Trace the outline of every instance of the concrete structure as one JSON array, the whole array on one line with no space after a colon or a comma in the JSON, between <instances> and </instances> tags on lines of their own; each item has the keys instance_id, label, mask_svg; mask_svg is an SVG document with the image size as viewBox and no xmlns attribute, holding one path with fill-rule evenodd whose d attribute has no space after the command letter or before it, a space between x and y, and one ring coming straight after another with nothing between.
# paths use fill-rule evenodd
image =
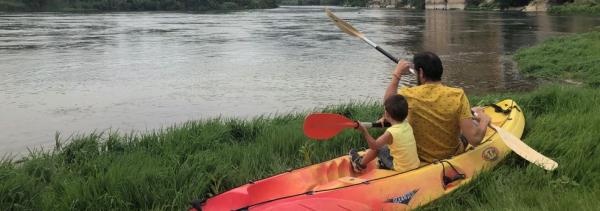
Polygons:
<instances>
[{"instance_id":1,"label":"concrete structure","mask_svg":"<svg viewBox=\"0 0 600 211\"><path fill-rule=\"evenodd\" d=\"M543 12L547 11L548 7L549 7L548 2L548 0L533 0L525 7L524 11L529 12Z\"/></svg>"}]
</instances>

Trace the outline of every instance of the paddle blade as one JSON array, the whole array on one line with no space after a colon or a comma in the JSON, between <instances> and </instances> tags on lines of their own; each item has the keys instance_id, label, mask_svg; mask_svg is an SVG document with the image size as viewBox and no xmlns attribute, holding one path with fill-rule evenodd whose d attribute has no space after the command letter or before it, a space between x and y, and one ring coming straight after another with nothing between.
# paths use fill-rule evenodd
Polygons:
<instances>
[{"instance_id":1,"label":"paddle blade","mask_svg":"<svg viewBox=\"0 0 600 211\"><path fill-rule=\"evenodd\" d=\"M342 130L346 128L353 128L357 126L356 122L338 114L320 113L315 113L308 115L305 119L303 129L306 136L313 139L319 140L323 140L328 139L336 135Z\"/></svg>"},{"instance_id":2,"label":"paddle blade","mask_svg":"<svg viewBox=\"0 0 600 211\"><path fill-rule=\"evenodd\" d=\"M336 26L346 33L352 36L359 37L363 38L363 34L356 29L352 26L336 16L328 9L324 9L326 10L326 13Z\"/></svg>"},{"instance_id":3,"label":"paddle blade","mask_svg":"<svg viewBox=\"0 0 600 211\"><path fill-rule=\"evenodd\" d=\"M558 167L558 163L551 159L534 150L512 134L497 126L491 125L492 128L497 131L504 143L510 148L517 154L526 160L546 170L552 171Z\"/></svg>"}]
</instances>

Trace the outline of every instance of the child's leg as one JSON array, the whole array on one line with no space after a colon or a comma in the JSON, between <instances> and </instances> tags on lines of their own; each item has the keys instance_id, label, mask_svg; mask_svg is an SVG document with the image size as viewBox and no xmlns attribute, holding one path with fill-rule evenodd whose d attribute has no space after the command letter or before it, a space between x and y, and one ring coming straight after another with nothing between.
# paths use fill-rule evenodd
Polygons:
<instances>
[{"instance_id":1,"label":"child's leg","mask_svg":"<svg viewBox=\"0 0 600 211\"><path fill-rule=\"evenodd\" d=\"M363 157L361 161L361 166L362 166L366 167L368 163L372 161L377 155L378 154L377 150L374 150L368 149L366 153Z\"/></svg>"}]
</instances>

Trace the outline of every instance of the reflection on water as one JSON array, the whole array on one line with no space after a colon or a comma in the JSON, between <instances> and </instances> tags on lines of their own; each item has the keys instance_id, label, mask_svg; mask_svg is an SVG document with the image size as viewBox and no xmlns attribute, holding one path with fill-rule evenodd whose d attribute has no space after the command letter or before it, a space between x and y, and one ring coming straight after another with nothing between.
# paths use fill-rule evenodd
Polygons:
<instances>
[{"instance_id":1,"label":"reflection on water","mask_svg":"<svg viewBox=\"0 0 600 211\"><path fill-rule=\"evenodd\" d=\"M152 129L189 120L219 116L245 117L277 112L302 111L312 108L358 100L380 100L394 64L362 42L339 31L326 17L322 7L286 7L270 10L256 10L226 13L111 13L89 14L33 13L0 14L0 152L21 152L27 147L51 144L55 130L67 135L77 131L88 132L98 129L114 128L123 131ZM550 37L589 30L600 23L600 18L548 16L541 14L452 11L418 11L333 8L338 16L347 20L388 51L403 58L410 58L412 53L427 50L439 53L445 65L444 81L448 84L464 88L470 95L492 91L529 89L533 84L519 75L510 57L518 48L532 45ZM404 85L414 84L414 78L405 78Z\"/></svg>"}]
</instances>

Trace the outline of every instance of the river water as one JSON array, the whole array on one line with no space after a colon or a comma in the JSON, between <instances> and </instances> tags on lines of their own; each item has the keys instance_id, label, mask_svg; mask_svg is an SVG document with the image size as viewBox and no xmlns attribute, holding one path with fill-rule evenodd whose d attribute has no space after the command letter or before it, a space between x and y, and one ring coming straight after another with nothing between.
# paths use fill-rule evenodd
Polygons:
<instances>
[{"instance_id":1,"label":"river water","mask_svg":"<svg viewBox=\"0 0 600 211\"><path fill-rule=\"evenodd\" d=\"M123 132L151 130L187 121L219 116L244 118L264 114L305 111L309 109L355 101L380 100L395 65L358 39L342 33L327 18L322 7L284 7L275 9L219 13L167 13L153 12L82 14L44 13L0 13L0 155L7 153L18 154L29 148L50 147L54 142L54 135L57 130L65 136L94 131L117 130ZM530 46L550 37L588 31L600 24L600 18L587 17L549 16L543 14L449 11L419 11L343 8L333 8L336 14L352 24L385 49L402 58L411 58L412 53L427 50L439 53L446 69L443 79L447 84L464 88L470 94L480 94L493 91L530 89L534 83L519 75L510 57L518 48ZM410 85L412 77L403 82Z\"/></svg>"}]
</instances>

